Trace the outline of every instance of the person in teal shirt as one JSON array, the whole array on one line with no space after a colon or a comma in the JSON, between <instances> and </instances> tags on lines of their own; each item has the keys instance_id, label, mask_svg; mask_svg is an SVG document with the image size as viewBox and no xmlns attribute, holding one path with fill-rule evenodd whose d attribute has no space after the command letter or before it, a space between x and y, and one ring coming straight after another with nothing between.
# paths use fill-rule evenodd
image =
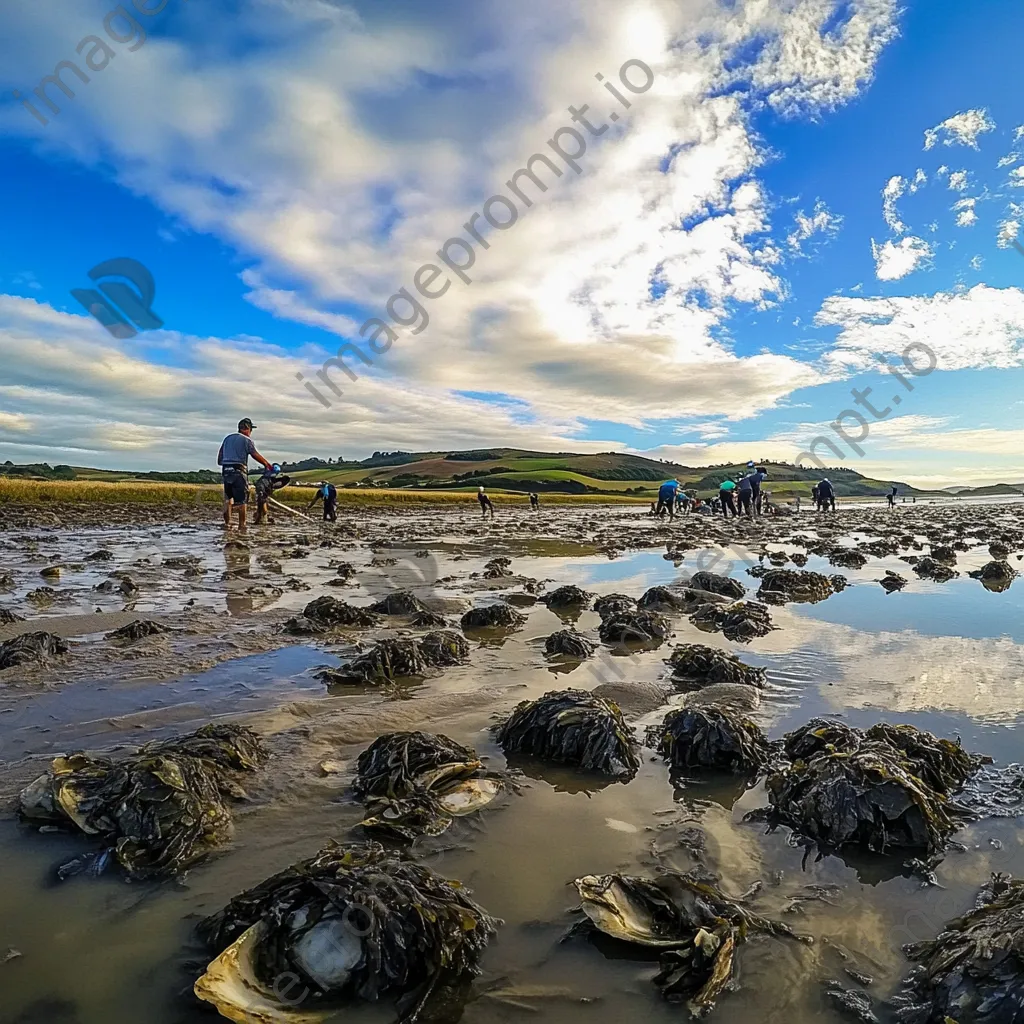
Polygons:
<instances>
[{"instance_id":1,"label":"person in teal shirt","mask_svg":"<svg viewBox=\"0 0 1024 1024\"><path fill-rule=\"evenodd\" d=\"M728 518L730 511L733 517L737 517L737 512L734 493L737 484L732 480L727 478L721 483L719 496L721 503L723 516Z\"/></svg>"}]
</instances>

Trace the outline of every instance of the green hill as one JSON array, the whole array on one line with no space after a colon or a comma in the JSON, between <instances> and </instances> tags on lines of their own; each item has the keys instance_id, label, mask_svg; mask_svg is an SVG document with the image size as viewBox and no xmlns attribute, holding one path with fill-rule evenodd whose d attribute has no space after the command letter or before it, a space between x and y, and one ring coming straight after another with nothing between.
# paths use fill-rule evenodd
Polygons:
<instances>
[{"instance_id":1,"label":"green hill","mask_svg":"<svg viewBox=\"0 0 1024 1024\"><path fill-rule=\"evenodd\" d=\"M325 479L342 488L392 488L406 490L474 490L482 484L494 491L634 496L641 501L652 500L664 479L677 478L687 492L712 497L725 477L735 478L746 471L746 463L693 468L633 454L613 452L590 454L544 452L507 448L458 451L404 452L376 452L368 459L353 461L312 457L282 466L296 483L311 485ZM802 469L786 463L764 462L769 474L765 486L776 498L809 497L814 483L827 473L840 497L883 497L895 482L901 496L951 496L949 491L924 491L897 481L874 480L846 467ZM182 472L123 472L41 464L18 466L9 462L0 466L0 475L42 479L216 483L221 478L216 470L205 469ZM964 489L963 494L1018 494L1013 486L1001 484L990 487Z\"/></svg>"}]
</instances>

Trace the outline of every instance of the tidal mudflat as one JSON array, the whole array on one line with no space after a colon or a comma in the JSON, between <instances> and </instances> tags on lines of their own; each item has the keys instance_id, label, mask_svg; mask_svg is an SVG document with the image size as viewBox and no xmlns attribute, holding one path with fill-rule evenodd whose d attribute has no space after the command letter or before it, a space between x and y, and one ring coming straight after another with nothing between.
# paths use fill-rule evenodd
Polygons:
<instances>
[{"instance_id":1,"label":"tidal mudflat","mask_svg":"<svg viewBox=\"0 0 1024 1024\"><path fill-rule=\"evenodd\" d=\"M902 989L913 966L901 946L932 939L971 907L993 873L1024 874L1017 820L1021 751L1024 505L952 502L727 521L692 514L667 523L630 506L502 508L491 522L462 507L343 510L336 526L286 522L226 535L215 523L98 516L71 511L62 530L26 510L0 533L0 863L0 1021L184 1023L218 1018L193 990L213 956L196 923L224 911L235 897L336 842L381 845L384 869L400 872L388 857L463 883L494 925L487 942L460 950L479 975L443 1008L468 1020L672 1020L692 1009L733 1020L943 1019L935 992ZM189 856L162 877L134 877L138 841L162 843L136 821L119 818L75 776L71 754L144 780L123 801L169 786L149 746L190 736L209 724L251 729L263 752L252 769L221 783L218 828L190 836ZM393 732L441 735L451 740L406 790L372 790L360 753ZM621 879L696 879L715 890L696 911L684 892L664 889L668 917L639 929L650 891L620 886ZM294 1011L386 1021L411 1009L392 993L340 1007L319 997ZM42 778L57 796L50 818L26 816L24 790ZM631 929L616 936L596 904L626 892ZM466 781L500 783L502 796L465 814ZM826 828L829 809L843 806L847 827ZM881 723L912 726L916 733L872 729ZM570 695L532 706L552 691Z\"/></svg>"}]
</instances>

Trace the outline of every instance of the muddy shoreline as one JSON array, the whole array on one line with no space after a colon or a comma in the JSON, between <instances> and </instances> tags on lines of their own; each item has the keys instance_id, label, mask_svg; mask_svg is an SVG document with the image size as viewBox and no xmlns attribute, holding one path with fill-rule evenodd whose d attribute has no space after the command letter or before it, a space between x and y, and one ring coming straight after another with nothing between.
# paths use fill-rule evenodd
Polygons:
<instances>
[{"instance_id":1,"label":"muddy shoreline","mask_svg":"<svg viewBox=\"0 0 1024 1024\"><path fill-rule=\"evenodd\" d=\"M692 516L657 522L630 506L508 508L485 524L473 508L345 509L337 527L288 522L224 535L213 510L198 523L188 510L79 510L64 529L50 526L39 509L0 529L5 576L0 605L23 619L0 626L0 644L36 631L51 631L69 646L61 657L0 671L0 795L5 805L58 754L77 749L120 752L215 721L243 721L265 737L273 759L237 812L235 841L189 873L186 889L80 878L53 888L48 875L55 860L82 845L71 835L35 835L6 810L0 817L0 852L12 883L0 895L3 940L24 955L0 966L10 997L0 1022L58 1018L79 1024L146 1018L161 1024L211 1020L187 995L186 964L197 956L187 916L214 911L229 897L334 838L352 838L360 812L349 791L355 755L383 731L424 728L470 744L495 768L506 762L489 729L520 701L570 686L615 698L637 734L671 708L736 702L772 739L822 713L863 728L880 720L912 723L1009 763L1019 745L1020 581L1013 582L1024 546L1020 505L952 504L887 510L875 506L740 522ZM674 787L663 762L645 747L638 777L626 784L596 780L568 769L526 762L523 790L509 807L415 848L421 861L465 882L506 925L485 958L485 982L511 977L518 1001L556 1020L677 1019L649 986L650 965L584 941L558 942L572 920L567 881L589 872L689 867L674 838L680 828L699 827L709 839L703 860L735 894L761 879L758 913L793 914L818 943L804 949L753 941L743 948L739 982L712 1013L740 1020L842 1020L821 986L841 966L829 942L874 965L868 993L878 1010L907 969L899 943L934 935L945 919L966 908L991 870L1024 871L1024 854L1013 819L979 821L956 834L966 851L948 854L937 869L941 891L903 873L900 859L846 855L806 861L784 830L768 835L743 816L766 803L763 788L705 775ZM410 643L429 632L409 613L374 612L374 624L315 631L302 610L324 597L363 611L405 590L437 621L469 641L466 661L418 676L357 685L325 685L320 669L348 665L384 642ZM666 635L642 643L605 641L598 611L545 603L566 584L592 596L644 597L668 623ZM680 644L703 645L765 672L762 686L680 688L667 661ZM769 632L728 638L718 614L693 622L693 607L726 608L732 597L692 594L700 572L725 576L742 586L742 601L764 602ZM464 628L465 612L506 600L526 621L510 629ZM562 629L588 639L594 653L582 658L545 654L545 639ZM482 994L465 1019L502 1022L528 1012ZM107 635L137 621L155 622L161 630L129 641ZM45 964L56 934L67 976L53 982ZM817 573L788 595L791 578L772 570ZM973 578L994 560L1012 572ZM879 584L889 573L906 580L893 592Z\"/></svg>"}]
</instances>

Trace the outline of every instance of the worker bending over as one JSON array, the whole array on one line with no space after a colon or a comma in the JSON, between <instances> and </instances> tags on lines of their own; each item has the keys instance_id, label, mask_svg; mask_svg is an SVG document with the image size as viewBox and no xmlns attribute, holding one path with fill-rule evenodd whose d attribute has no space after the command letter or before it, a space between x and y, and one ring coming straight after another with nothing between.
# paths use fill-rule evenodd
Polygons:
<instances>
[{"instance_id":1,"label":"worker bending over","mask_svg":"<svg viewBox=\"0 0 1024 1024\"><path fill-rule=\"evenodd\" d=\"M269 516L269 503L274 491L282 489L290 483L290 477L281 473L281 465L275 464L267 470L256 481L255 486L257 509L255 523L260 524L266 521L272 523L273 519Z\"/></svg>"},{"instance_id":2,"label":"worker bending over","mask_svg":"<svg viewBox=\"0 0 1024 1024\"><path fill-rule=\"evenodd\" d=\"M489 511L492 520L494 517L494 507L489 497L485 492L485 488L481 485L478 490L477 498L482 510L482 516L486 519Z\"/></svg>"},{"instance_id":3,"label":"worker bending over","mask_svg":"<svg viewBox=\"0 0 1024 1024\"><path fill-rule=\"evenodd\" d=\"M337 490L334 484L324 481L318 489L317 493L307 507L307 511L311 510L318 501L323 501L323 521L336 522Z\"/></svg>"},{"instance_id":4,"label":"worker bending over","mask_svg":"<svg viewBox=\"0 0 1024 1024\"><path fill-rule=\"evenodd\" d=\"M819 511L827 511L830 507L833 514L836 510L835 493L834 487L826 477L817 486L817 492L819 507Z\"/></svg>"},{"instance_id":5,"label":"worker bending over","mask_svg":"<svg viewBox=\"0 0 1024 1024\"><path fill-rule=\"evenodd\" d=\"M670 519L674 519L676 496L679 486L678 482L674 479L665 482L660 486L658 494L658 500L655 515L661 515L663 509L667 509Z\"/></svg>"}]
</instances>

